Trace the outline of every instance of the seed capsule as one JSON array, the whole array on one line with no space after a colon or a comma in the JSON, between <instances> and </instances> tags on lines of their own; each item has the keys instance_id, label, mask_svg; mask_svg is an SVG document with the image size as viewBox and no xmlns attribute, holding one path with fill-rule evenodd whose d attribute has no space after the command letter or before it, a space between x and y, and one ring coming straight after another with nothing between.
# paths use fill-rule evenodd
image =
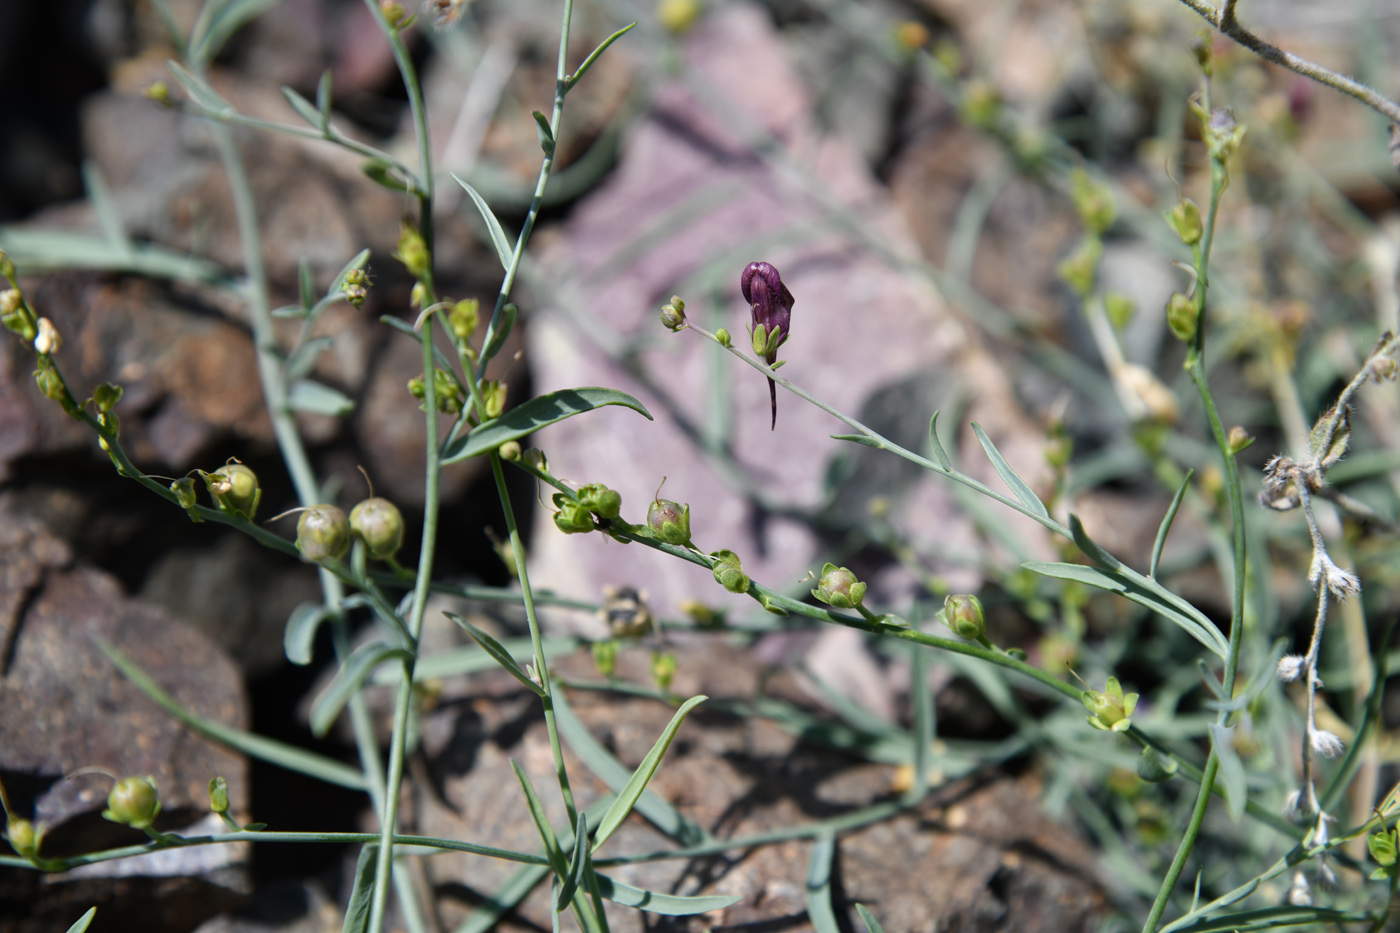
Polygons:
<instances>
[{"instance_id":1,"label":"seed capsule","mask_svg":"<svg viewBox=\"0 0 1400 933\"><path fill-rule=\"evenodd\" d=\"M393 558L402 545L404 530L403 518L397 507L387 499L374 497L360 502L350 511L349 522L352 534L364 541L370 556L382 560Z\"/></svg>"},{"instance_id":2,"label":"seed capsule","mask_svg":"<svg viewBox=\"0 0 1400 933\"><path fill-rule=\"evenodd\" d=\"M340 559L348 551L351 539L350 524L342 510L332 505L321 504L304 510L298 519L296 545L306 560L317 562L330 558Z\"/></svg>"}]
</instances>

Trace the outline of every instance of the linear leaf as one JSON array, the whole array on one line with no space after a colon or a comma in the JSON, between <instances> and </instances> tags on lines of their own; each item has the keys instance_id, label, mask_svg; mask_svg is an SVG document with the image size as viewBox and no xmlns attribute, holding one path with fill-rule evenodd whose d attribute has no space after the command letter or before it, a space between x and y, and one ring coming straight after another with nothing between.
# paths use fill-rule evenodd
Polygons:
<instances>
[{"instance_id":1,"label":"linear leaf","mask_svg":"<svg viewBox=\"0 0 1400 933\"><path fill-rule=\"evenodd\" d=\"M296 348L286 364L287 378L291 380L298 380L310 373L318 361L321 354L333 344L333 337L317 337L306 341Z\"/></svg>"},{"instance_id":2,"label":"linear leaf","mask_svg":"<svg viewBox=\"0 0 1400 933\"><path fill-rule=\"evenodd\" d=\"M568 864L565 859L559 841L550 824L542 804L528 776L516 761L512 760L511 765L525 794L529 810L544 843L547 857L557 877L562 879L568 875Z\"/></svg>"},{"instance_id":3,"label":"linear leaf","mask_svg":"<svg viewBox=\"0 0 1400 933\"><path fill-rule=\"evenodd\" d=\"M1071 534L1073 539L1082 552L1097 564L1110 570L1116 570L1122 567L1121 562L1089 537L1077 515L1071 513L1069 517Z\"/></svg>"},{"instance_id":4,"label":"linear leaf","mask_svg":"<svg viewBox=\"0 0 1400 933\"><path fill-rule=\"evenodd\" d=\"M276 0L225 0L214 5L212 14L202 19L204 28L199 36L193 36L188 54L190 60L207 63L212 62L229 38L249 21L276 4Z\"/></svg>"},{"instance_id":5,"label":"linear leaf","mask_svg":"<svg viewBox=\"0 0 1400 933\"><path fill-rule=\"evenodd\" d=\"M483 197L467 182L453 172L452 177L467 193L475 205L486 225L490 238L504 269L509 269L513 260L514 248L499 221Z\"/></svg>"},{"instance_id":6,"label":"linear leaf","mask_svg":"<svg viewBox=\"0 0 1400 933\"><path fill-rule=\"evenodd\" d=\"M453 612L446 612L447 617L457 624L473 638L490 656L497 664L508 672L527 688L543 699L546 693L541 685L537 684L519 664L508 650L499 642L487 633L475 626L465 618Z\"/></svg>"},{"instance_id":7,"label":"linear leaf","mask_svg":"<svg viewBox=\"0 0 1400 933\"><path fill-rule=\"evenodd\" d=\"M1233 739L1234 727L1223 727L1215 722L1208 725L1213 748L1220 762L1219 774L1228 816L1232 822L1238 823L1243 815L1247 799L1247 782L1243 764L1234 746Z\"/></svg>"},{"instance_id":8,"label":"linear leaf","mask_svg":"<svg viewBox=\"0 0 1400 933\"><path fill-rule=\"evenodd\" d=\"M713 895L705 896L683 896L666 894L635 887L601 874L596 874L599 890L604 898L620 905L668 916L689 916L729 907L743 900L740 896Z\"/></svg>"},{"instance_id":9,"label":"linear leaf","mask_svg":"<svg viewBox=\"0 0 1400 933\"><path fill-rule=\"evenodd\" d=\"M972 426L978 440L998 473L1020 502L1029 509L1042 517L1049 519L1049 514L1044 504L1025 481L1013 470L980 426L974 422Z\"/></svg>"},{"instance_id":10,"label":"linear leaf","mask_svg":"<svg viewBox=\"0 0 1400 933\"><path fill-rule=\"evenodd\" d=\"M85 933L95 916L97 908L93 907L87 910L81 917L70 926L67 933Z\"/></svg>"},{"instance_id":11,"label":"linear leaf","mask_svg":"<svg viewBox=\"0 0 1400 933\"><path fill-rule=\"evenodd\" d=\"M324 135L329 135L329 122L333 98L333 73L331 69L325 69L318 83L316 103L319 117L319 128Z\"/></svg>"},{"instance_id":12,"label":"linear leaf","mask_svg":"<svg viewBox=\"0 0 1400 933\"><path fill-rule=\"evenodd\" d=\"M1149 570L1149 576L1156 579L1161 557L1167 537L1194 474L1194 469L1190 469L1187 473L1175 495L1159 527L1153 547Z\"/></svg>"},{"instance_id":13,"label":"linear leaf","mask_svg":"<svg viewBox=\"0 0 1400 933\"><path fill-rule=\"evenodd\" d=\"M375 870L379 848L378 844L372 843L363 846L358 856L355 871L353 889L345 912L342 933L367 933L374 885Z\"/></svg>"},{"instance_id":14,"label":"linear leaf","mask_svg":"<svg viewBox=\"0 0 1400 933\"><path fill-rule=\"evenodd\" d=\"M211 113L226 115L234 112L233 106L216 92L209 84L174 61L168 61L167 65L178 81L199 107Z\"/></svg>"},{"instance_id":15,"label":"linear leaf","mask_svg":"<svg viewBox=\"0 0 1400 933\"><path fill-rule=\"evenodd\" d=\"M832 439L847 441L877 449L883 449L884 445L879 441L862 434L846 434L844 435L830 435Z\"/></svg>"},{"instance_id":16,"label":"linear leaf","mask_svg":"<svg viewBox=\"0 0 1400 933\"><path fill-rule=\"evenodd\" d=\"M1130 576L1125 570L1110 571L1103 568L1056 562L1027 562L1021 566L1034 572L1054 578L1076 581L1092 587L1117 593L1158 613L1180 627L1210 650L1222 658L1228 653L1228 644L1218 628L1198 612L1150 579ZM1196 615L1189 614L1187 608Z\"/></svg>"},{"instance_id":17,"label":"linear leaf","mask_svg":"<svg viewBox=\"0 0 1400 933\"><path fill-rule=\"evenodd\" d=\"M85 188L104 235L110 244L122 254L129 257L132 253L133 243L125 228L120 212L96 163L86 159L82 164L81 169Z\"/></svg>"},{"instance_id":18,"label":"linear leaf","mask_svg":"<svg viewBox=\"0 0 1400 933\"><path fill-rule=\"evenodd\" d=\"M334 784L354 790L365 790L366 784L362 772L334 759L252 733L237 729L188 711L145 672L111 645L100 639L95 639L96 643L129 681L146 695L149 699L194 730L254 758Z\"/></svg>"},{"instance_id":19,"label":"linear leaf","mask_svg":"<svg viewBox=\"0 0 1400 933\"><path fill-rule=\"evenodd\" d=\"M343 416L354 409L354 401L339 391L323 384L309 379L297 379L290 384L287 399L287 407L293 410L337 417Z\"/></svg>"},{"instance_id":20,"label":"linear leaf","mask_svg":"<svg viewBox=\"0 0 1400 933\"><path fill-rule=\"evenodd\" d=\"M283 86L280 90L289 103L306 122L314 128L320 129L320 115L316 106L291 87Z\"/></svg>"},{"instance_id":21,"label":"linear leaf","mask_svg":"<svg viewBox=\"0 0 1400 933\"><path fill-rule=\"evenodd\" d=\"M555 904L555 911L563 911L571 901L583 878L588 865L588 841L587 818L585 813L579 811L575 839L575 846L573 856L567 873L563 878Z\"/></svg>"},{"instance_id":22,"label":"linear leaf","mask_svg":"<svg viewBox=\"0 0 1400 933\"><path fill-rule=\"evenodd\" d=\"M512 409L499 418L479 426L463 438L459 438L450 445L443 459L443 463L453 463L493 451L504 443L524 437L542 428L572 416L610 405L619 405L637 411L649 420L654 420L643 404L628 394L613 389L597 387L584 387L557 391L536 397Z\"/></svg>"},{"instance_id":23,"label":"linear leaf","mask_svg":"<svg viewBox=\"0 0 1400 933\"><path fill-rule=\"evenodd\" d=\"M608 37L586 57L574 74L567 78L565 89L566 93L582 78L606 49L617 40L635 27L638 23L634 22L616 31Z\"/></svg>"},{"instance_id":24,"label":"linear leaf","mask_svg":"<svg viewBox=\"0 0 1400 933\"><path fill-rule=\"evenodd\" d=\"M383 187L393 191L408 192L412 190L414 186L406 179L399 177L396 167L382 159L369 159L360 166L363 174Z\"/></svg>"},{"instance_id":25,"label":"linear leaf","mask_svg":"<svg viewBox=\"0 0 1400 933\"><path fill-rule=\"evenodd\" d=\"M481 354L481 360L486 361L492 359L499 353L514 328L519 312L518 307L511 302L503 306L501 318L494 330L488 324L488 334L485 340Z\"/></svg>"},{"instance_id":26,"label":"linear leaf","mask_svg":"<svg viewBox=\"0 0 1400 933\"><path fill-rule=\"evenodd\" d=\"M533 111L532 116L536 122L537 136L542 150L546 156L552 156L555 148L555 139L548 119L541 111Z\"/></svg>"},{"instance_id":27,"label":"linear leaf","mask_svg":"<svg viewBox=\"0 0 1400 933\"><path fill-rule=\"evenodd\" d=\"M867 933L884 933L883 929L870 910L861 903L855 905L858 913L866 927Z\"/></svg>"},{"instance_id":28,"label":"linear leaf","mask_svg":"<svg viewBox=\"0 0 1400 933\"><path fill-rule=\"evenodd\" d=\"M835 834L827 830L817 837L810 854L809 871L806 883L806 903L808 915L815 933L841 933L832 903L831 876L835 853Z\"/></svg>"},{"instance_id":29,"label":"linear leaf","mask_svg":"<svg viewBox=\"0 0 1400 933\"><path fill-rule=\"evenodd\" d=\"M700 695L687 700L678 710L653 747L643 760L600 821L594 848L601 847L620 826L630 812L655 772L681 724L692 709L709 697Z\"/></svg>"},{"instance_id":30,"label":"linear leaf","mask_svg":"<svg viewBox=\"0 0 1400 933\"><path fill-rule=\"evenodd\" d=\"M334 617L334 612L327 606L312 602L303 602L296 607L289 617L284 632L284 652L291 663L304 666L311 662L315 637L321 623Z\"/></svg>"},{"instance_id":31,"label":"linear leaf","mask_svg":"<svg viewBox=\"0 0 1400 933\"><path fill-rule=\"evenodd\" d=\"M28 229L10 226L0 228L0 245L16 264L29 272L63 269L82 268L121 272L133 272L148 276L195 284L228 282L222 270L214 263L152 244L138 243L124 251L115 246L103 235L57 230Z\"/></svg>"},{"instance_id":32,"label":"linear leaf","mask_svg":"<svg viewBox=\"0 0 1400 933\"><path fill-rule=\"evenodd\" d=\"M313 734L320 738L326 734L341 710L376 666L391 659L407 660L412 656L406 649L393 647L382 642L373 642L356 649L345 661L333 681L314 702L310 717Z\"/></svg>"},{"instance_id":33,"label":"linear leaf","mask_svg":"<svg viewBox=\"0 0 1400 933\"><path fill-rule=\"evenodd\" d=\"M937 422L940 412L935 411L930 421L929 432L930 443L934 461L945 470L952 470L952 462L941 442L937 432Z\"/></svg>"},{"instance_id":34,"label":"linear leaf","mask_svg":"<svg viewBox=\"0 0 1400 933\"><path fill-rule=\"evenodd\" d=\"M1341 928L1343 924L1374 922L1375 918L1371 913L1364 911L1345 911L1313 906L1280 906L1227 914L1217 917L1203 919L1185 926L1173 927L1174 933L1246 933L1312 924L1324 924Z\"/></svg>"}]
</instances>

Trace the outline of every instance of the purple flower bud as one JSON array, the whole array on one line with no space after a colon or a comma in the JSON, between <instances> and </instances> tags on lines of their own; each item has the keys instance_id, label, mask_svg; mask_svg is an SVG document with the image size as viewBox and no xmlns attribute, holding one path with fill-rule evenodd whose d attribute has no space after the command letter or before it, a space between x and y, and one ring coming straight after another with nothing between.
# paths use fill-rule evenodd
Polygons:
<instances>
[{"instance_id":1,"label":"purple flower bud","mask_svg":"<svg viewBox=\"0 0 1400 933\"><path fill-rule=\"evenodd\" d=\"M782 281L779 271L768 262L752 262L744 270L741 277L741 292L751 307L751 333L754 338L753 344L756 348L762 345L765 362L772 366L777 360L777 348L788 339L791 311L795 299ZM776 384L769 378L772 424L776 425Z\"/></svg>"}]
</instances>

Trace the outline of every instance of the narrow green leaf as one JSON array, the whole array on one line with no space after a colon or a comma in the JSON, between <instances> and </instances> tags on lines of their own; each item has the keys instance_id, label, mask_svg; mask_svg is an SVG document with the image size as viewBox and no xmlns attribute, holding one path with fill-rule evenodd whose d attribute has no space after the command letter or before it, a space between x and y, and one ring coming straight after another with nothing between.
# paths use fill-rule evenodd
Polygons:
<instances>
[{"instance_id":1,"label":"narrow green leaf","mask_svg":"<svg viewBox=\"0 0 1400 933\"><path fill-rule=\"evenodd\" d=\"M303 602L296 607L288 618L284 632L284 651L291 664L304 665L311 663L315 637L321 623L334 617L334 612L327 606L312 602Z\"/></svg>"},{"instance_id":2,"label":"narrow green leaf","mask_svg":"<svg viewBox=\"0 0 1400 933\"><path fill-rule=\"evenodd\" d=\"M1223 658L1228 653L1228 644L1218 628L1190 605L1148 578L1128 575L1126 568L1115 571L1076 564L1037 561L1022 564L1026 569L1054 578L1076 581L1092 587L1117 593L1156 612L1180 627L1214 653Z\"/></svg>"},{"instance_id":3,"label":"narrow green leaf","mask_svg":"<svg viewBox=\"0 0 1400 933\"><path fill-rule=\"evenodd\" d=\"M87 910L78 920L69 927L67 933L85 933L95 916L97 908L93 907Z\"/></svg>"},{"instance_id":4,"label":"narrow green leaf","mask_svg":"<svg viewBox=\"0 0 1400 933\"><path fill-rule=\"evenodd\" d=\"M361 165L361 170L368 178L386 188L394 191L407 192L412 191L414 186L407 180L399 176L395 167L381 159L371 159Z\"/></svg>"},{"instance_id":5,"label":"narrow green leaf","mask_svg":"<svg viewBox=\"0 0 1400 933\"><path fill-rule=\"evenodd\" d=\"M130 257L133 251L133 243L125 228L120 212L96 163L91 160L84 160L81 167L85 188L104 235L113 248L123 255Z\"/></svg>"},{"instance_id":6,"label":"narrow green leaf","mask_svg":"<svg viewBox=\"0 0 1400 933\"><path fill-rule=\"evenodd\" d=\"M701 695L687 700L678 710L657 741L612 804L600 822L594 849L600 848L620 826L630 812L658 767L682 722L692 709L709 698Z\"/></svg>"},{"instance_id":7,"label":"narrow green leaf","mask_svg":"<svg viewBox=\"0 0 1400 933\"><path fill-rule=\"evenodd\" d=\"M566 79L565 88L565 94L583 77L607 48L638 24L634 22L614 32L608 37L586 57L575 73Z\"/></svg>"},{"instance_id":8,"label":"narrow green leaf","mask_svg":"<svg viewBox=\"0 0 1400 933\"><path fill-rule=\"evenodd\" d=\"M234 112L233 106L219 95L209 84L174 61L168 61L167 66L197 106L212 114L227 115Z\"/></svg>"},{"instance_id":9,"label":"narrow green leaf","mask_svg":"<svg viewBox=\"0 0 1400 933\"><path fill-rule=\"evenodd\" d=\"M491 452L504 443L522 438L540 429L575 415L610 405L619 405L638 412L649 420L654 420L643 404L631 396L613 389L596 387L585 387L558 391L536 397L510 410L500 418L477 427L464 437L456 439L445 453L443 463L452 463Z\"/></svg>"},{"instance_id":10,"label":"narrow green leaf","mask_svg":"<svg viewBox=\"0 0 1400 933\"><path fill-rule=\"evenodd\" d=\"M864 924L868 933L884 933L883 929L870 910L861 903L856 903L856 909Z\"/></svg>"},{"instance_id":11,"label":"narrow green leaf","mask_svg":"<svg viewBox=\"0 0 1400 933\"><path fill-rule=\"evenodd\" d=\"M620 905L668 916L690 916L729 907L742 901L742 897L721 895L699 896L683 896L666 894L635 887L601 874L595 874L602 897Z\"/></svg>"},{"instance_id":12,"label":"narrow green leaf","mask_svg":"<svg viewBox=\"0 0 1400 933\"><path fill-rule=\"evenodd\" d=\"M883 444L879 441L862 434L846 434L844 435L830 435L832 439L847 441L876 449L883 449Z\"/></svg>"},{"instance_id":13,"label":"narrow green leaf","mask_svg":"<svg viewBox=\"0 0 1400 933\"><path fill-rule=\"evenodd\" d=\"M1122 565L1119 560L1095 542L1090 539L1077 515L1071 513L1069 517L1071 534L1075 543L1086 556L1102 567L1111 570L1118 570Z\"/></svg>"},{"instance_id":14,"label":"narrow green leaf","mask_svg":"<svg viewBox=\"0 0 1400 933\"><path fill-rule=\"evenodd\" d=\"M555 140L548 118L541 112L533 110L532 115L536 124L538 140L543 151L546 156L552 156L555 148Z\"/></svg>"},{"instance_id":15,"label":"narrow green leaf","mask_svg":"<svg viewBox=\"0 0 1400 933\"><path fill-rule=\"evenodd\" d=\"M277 0L216 0L210 10L200 18L198 24L203 26L198 35L192 36L187 54L190 60L207 64L213 61L231 36L250 21L274 5Z\"/></svg>"},{"instance_id":16,"label":"narrow green leaf","mask_svg":"<svg viewBox=\"0 0 1400 933\"><path fill-rule=\"evenodd\" d=\"M109 242L107 236L58 230L29 229L10 226L0 228L0 245L16 264L29 272L79 268L138 273L143 275L194 284L227 284L227 277L216 264L156 245L143 243L133 244L129 251L124 252Z\"/></svg>"},{"instance_id":17,"label":"narrow green leaf","mask_svg":"<svg viewBox=\"0 0 1400 933\"><path fill-rule=\"evenodd\" d=\"M486 225L489 236L504 269L509 269L513 260L514 248L499 221L483 197L468 183L454 173L452 177L468 194Z\"/></svg>"},{"instance_id":18,"label":"narrow green leaf","mask_svg":"<svg viewBox=\"0 0 1400 933\"><path fill-rule=\"evenodd\" d=\"M1159 527L1153 546L1148 576L1156 579L1161 557L1167 537L1194 474L1194 468L1188 471L1176 493Z\"/></svg>"},{"instance_id":19,"label":"narrow green leaf","mask_svg":"<svg viewBox=\"0 0 1400 933\"><path fill-rule=\"evenodd\" d=\"M381 323L411 338L416 343L421 343L421 334L410 323L391 315L383 315L378 319ZM438 367L451 370L452 366L446 355L434 346L435 357Z\"/></svg>"},{"instance_id":20,"label":"narrow green leaf","mask_svg":"<svg viewBox=\"0 0 1400 933\"><path fill-rule=\"evenodd\" d=\"M314 702L310 717L313 734L320 738L326 734L343 707L360 687L376 666L390 659L407 660L412 656L406 649L393 647L381 642L373 642L357 648L345 661L333 681Z\"/></svg>"},{"instance_id":21,"label":"narrow green leaf","mask_svg":"<svg viewBox=\"0 0 1400 933\"><path fill-rule=\"evenodd\" d=\"M333 337L317 337L306 341L296 348L286 363L286 375L287 379L294 382L301 379L312 371L319 360L320 355L333 344Z\"/></svg>"},{"instance_id":22,"label":"narrow green leaf","mask_svg":"<svg viewBox=\"0 0 1400 933\"><path fill-rule=\"evenodd\" d=\"M334 759L307 751L301 748L231 727L188 711L139 667L102 639L93 639L126 678L152 701L195 731L260 760L353 790L366 790L366 784L362 772Z\"/></svg>"},{"instance_id":23,"label":"narrow green leaf","mask_svg":"<svg viewBox=\"0 0 1400 933\"><path fill-rule=\"evenodd\" d=\"M288 102L311 127L320 129L320 115L316 106L291 87L283 86L281 92Z\"/></svg>"},{"instance_id":24,"label":"narrow green leaf","mask_svg":"<svg viewBox=\"0 0 1400 933\"><path fill-rule=\"evenodd\" d=\"M503 645L487 633L478 628L465 618L453 612L446 612L447 617L457 624L481 646L499 666L516 678L519 682L538 696L544 698L546 693L542 686L535 682Z\"/></svg>"},{"instance_id":25,"label":"narrow green leaf","mask_svg":"<svg viewBox=\"0 0 1400 933\"><path fill-rule=\"evenodd\" d=\"M331 69L325 69L318 83L316 103L319 117L319 122L318 126L323 135L329 135L329 123L333 99L333 73Z\"/></svg>"},{"instance_id":26,"label":"narrow green leaf","mask_svg":"<svg viewBox=\"0 0 1400 933\"><path fill-rule=\"evenodd\" d=\"M1367 911L1344 911L1328 908L1308 906L1281 906L1238 912L1200 920L1184 926L1172 926L1173 933L1244 933L1312 924L1324 924L1341 928L1346 924L1374 922L1375 917Z\"/></svg>"},{"instance_id":27,"label":"narrow green leaf","mask_svg":"<svg viewBox=\"0 0 1400 933\"><path fill-rule=\"evenodd\" d=\"M287 399L287 407L292 410L338 417L347 414L354 409L354 402L341 392L323 384L305 378L295 380L290 384Z\"/></svg>"},{"instance_id":28,"label":"narrow green leaf","mask_svg":"<svg viewBox=\"0 0 1400 933\"><path fill-rule=\"evenodd\" d=\"M498 662L475 644L446 651L420 656L415 666L415 682L419 682L495 669ZM531 640L527 637L500 641L501 645L520 665L531 659L533 650ZM572 652L583 644L579 639L568 637L544 638L542 643L547 657ZM372 683L395 683L399 678L399 674L381 669L371 677Z\"/></svg>"},{"instance_id":29,"label":"narrow green leaf","mask_svg":"<svg viewBox=\"0 0 1400 933\"><path fill-rule=\"evenodd\" d=\"M564 911L571 901L583 878L588 865L589 846L588 839L587 818L585 813L579 811L575 837L575 848L568 872L564 877L555 903L555 911Z\"/></svg>"},{"instance_id":30,"label":"narrow green leaf","mask_svg":"<svg viewBox=\"0 0 1400 933\"><path fill-rule=\"evenodd\" d=\"M528 776L516 761L512 760L511 765L526 797L528 808L540 834L545 847L546 855L556 876L561 879L568 875L568 866L558 839L549 822L543 806Z\"/></svg>"},{"instance_id":31,"label":"narrow green leaf","mask_svg":"<svg viewBox=\"0 0 1400 933\"><path fill-rule=\"evenodd\" d=\"M273 309L269 314L276 319L305 319L308 315L307 310L299 305L287 305Z\"/></svg>"},{"instance_id":32,"label":"narrow green leaf","mask_svg":"<svg viewBox=\"0 0 1400 933\"><path fill-rule=\"evenodd\" d=\"M952 462L945 449L938 435L937 428L937 422L940 412L936 411L932 416L929 427L929 436L933 461L946 471L950 471L952 467Z\"/></svg>"},{"instance_id":33,"label":"narrow green leaf","mask_svg":"<svg viewBox=\"0 0 1400 933\"><path fill-rule=\"evenodd\" d=\"M315 303L314 286L314 275L309 261L306 257L302 257L298 265L298 283L300 306L309 311Z\"/></svg>"},{"instance_id":34,"label":"narrow green leaf","mask_svg":"<svg viewBox=\"0 0 1400 933\"><path fill-rule=\"evenodd\" d=\"M978 440L998 473L1020 502L1029 510L1045 518L1049 518L1048 510L1031 488L1010 466L980 426L974 422L972 426Z\"/></svg>"},{"instance_id":35,"label":"narrow green leaf","mask_svg":"<svg viewBox=\"0 0 1400 933\"><path fill-rule=\"evenodd\" d=\"M1214 723L1208 724L1212 745L1220 763L1219 772L1221 788L1223 792L1228 816L1232 822L1238 823L1243 816L1247 799L1247 783L1243 764L1234 746L1233 737L1235 727L1224 727Z\"/></svg>"},{"instance_id":36,"label":"narrow green leaf","mask_svg":"<svg viewBox=\"0 0 1400 933\"><path fill-rule=\"evenodd\" d=\"M815 933L840 933L840 927L835 914L831 894L831 877L835 853L835 833L828 831L818 836L810 852L809 871L806 883L806 903L808 915Z\"/></svg>"},{"instance_id":37,"label":"narrow green leaf","mask_svg":"<svg viewBox=\"0 0 1400 933\"><path fill-rule=\"evenodd\" d=\"M371 843L363 846L358 856L355 871L352 892L345 912L342 933L369 933L368 928L379 847L378 843Z\"/></svg>"},{"instance_id":38,"label":"narrow green leaf","mask_svg":"<svg viewBox=\"0 0 1400 933\"><path fill-rule=\"evenodd\" d=\"M516 305L508 303L502 309L501 319L497 322L498 326L492 329L488 326L488 333L481 355L482 362L493 358L500 352L511 333L517 320L519 311Z\"/></svg>"}]
</instances>

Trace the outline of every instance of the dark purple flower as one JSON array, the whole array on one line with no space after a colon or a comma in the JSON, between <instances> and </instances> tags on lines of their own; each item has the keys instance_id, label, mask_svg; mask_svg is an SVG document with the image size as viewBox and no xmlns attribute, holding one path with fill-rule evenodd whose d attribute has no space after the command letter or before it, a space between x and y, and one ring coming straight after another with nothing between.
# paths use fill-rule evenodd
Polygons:
<instances>
[{"instance_id":1,"label":"dark purple flower","mask_svg":"<svg viewBox=\"0 0 1400 933\"><path fill-rule=\"evenodd\" d=\"M791 311L795 299L782 281L779 271L768 262L751 262L744 270L741 277L741 292L751 307L751 333L753 350L771 366L777 361L777 349L788 339ZM772 411L772 427L776 425L776 384L769 378L770 396Z\"/></svg>"}]
</instances>

